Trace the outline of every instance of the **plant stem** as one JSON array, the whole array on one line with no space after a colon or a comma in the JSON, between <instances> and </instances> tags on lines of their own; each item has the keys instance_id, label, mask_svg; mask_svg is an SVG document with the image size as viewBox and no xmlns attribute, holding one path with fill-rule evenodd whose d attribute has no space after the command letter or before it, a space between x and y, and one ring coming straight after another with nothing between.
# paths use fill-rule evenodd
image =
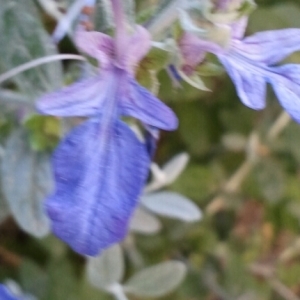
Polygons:
<instances>
[{"instance_id":1,"label":"plant stem","mask_svg":"<svg viewBox=\"0 0 300 300\"><path fill-rule=\"evenodd\" d=\"M257 159L252 158L258 154L256 152L259 145L254 145L252 150L245 160L232 176L227 180L222 189L223 192L232 194L237 192L242 184L246 178L250 173L257 162ZM269 142L274 141L281 133L286 127L289 123L291 119L289 115L284 111L283 111L268 130L266 137ZM208 214L214 214L216 213L225 207L225 197L219 194L213 199L207 207L206 210ZM248 140L251 145L251 140L255 134L253 131L249 136Z\"/></svg>"},{"instance_id":2,"label":"plant stem","mask_svg":"<svg viewBox=\"0 0 300 300\"><path fill-rule=\"evenodd\" d=\"M148 31L149 31L152 36L152 37L157 38L176 21L178 14L178 9L183 6L184 0L173 0L169 5L158 14L155 17L147 26Z\"/></svg>"},{"instance_id":3,"label":"plant stem","mask_svg":"<svg viewBox=\"0 0 300 300\"><path fill-rule=\"evenodd\" d=\"M23 64L17 67L12 69L5 73L0 75L0 84L5 81L25 71L36 67L40 65L49 63L54 61L63 60L77 60L84 61L86 60L83 56L70 54L56 54L58 55L54 55L42 57Z\"/></svg>"},{"instance_id":4,"label":"plant stem","mask_svg":"<svg viewBox=\"0 0 300 300\"><path fill-rule=\"evenodd\" d=\"M127 296L126 296L122 287L119 283L117 283L113 285L109 288L109 292L114 296L116 300L128 300Z\"/></svg>"}]
</instances>

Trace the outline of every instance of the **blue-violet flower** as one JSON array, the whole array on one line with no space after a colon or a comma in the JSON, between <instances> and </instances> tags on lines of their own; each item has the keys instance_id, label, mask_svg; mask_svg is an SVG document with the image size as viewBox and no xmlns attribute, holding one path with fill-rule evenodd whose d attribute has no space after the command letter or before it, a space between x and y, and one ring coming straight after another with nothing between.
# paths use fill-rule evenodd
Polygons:
<instances>
[{"instance_id":1,"label":"blue-violet flower","mask_svg":"<svg viewBox=\"0 0 300 300\"><path fill-rule=\"evenodd\" d=\"M40 113L62 117L77 116L85 116L89 119L74 129L67 135L54 152L53 163L56 186L55 192L46 199L46 209L51 219L54 233L60 238L66 242L77 252L87 255L96 255L102 250L123 239L127 232L128 223L136 205L147 176L150 158L146 145L137 139L133 132L119 117L124 116L130 116L136 118L146 125L165 130L174 130L177 126L177 119L173 112L153 95L137 83L134 78L135 68L139 61L143 58L150 48L150 35L144 28L137 26L133 35L129 36L126 31L119 0L112 0L116 23L116 33L114 39L99 32L87 32L80 30L76 33L75 42L79 49L98 60L101 68L97 76L80 81L57 92L45 95L38 101L37 106Z\"/></svg>"},{"instance_id":2,"label":"blue-violet flower","mask_svg":"<svg viewBox=\"0 0 300 300\"><path fill-rule=\"evenodd\" d=\"M266 82L271 84L283 108L298 122L300 122L300 65L292 64L287 64L279 66L276 65L289 55L295 51L300 50L300 29L288 29L260 32L243 39L248 19L244 17L231 25L231 39L228 47L225 49L217 44L207 40L201 39L190 33L185 33L180 40L180 45L181 51L186 61L190 68L194 68L203 58L203 53L210 52L216 55L225 68L235 85L238 95L243 103L250 108L259 110L265 108Z\"/></svg>"}]
</instances>

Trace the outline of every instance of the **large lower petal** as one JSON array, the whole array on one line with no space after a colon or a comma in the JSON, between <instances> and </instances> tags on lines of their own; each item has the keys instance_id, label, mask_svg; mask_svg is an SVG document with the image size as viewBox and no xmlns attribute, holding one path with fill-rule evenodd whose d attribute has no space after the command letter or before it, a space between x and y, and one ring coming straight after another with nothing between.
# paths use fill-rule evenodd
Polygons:
<instances>
[{"instance_id":1,"label":"large lower petal","mask_svg":"<svg viewBox=\"0 0 300 300\"><path fill-rule=\"evenodd\" d=\"M266 83L264 77L256 72L252 72L247 68L247 64L243 69L243 65L241 61L236 62L232 59L229 59L224 56L219 56L219 59L224 66L227 72L231 78L236 88L238 96L245 105L253 109L259 110L265 108Z\"/></svg>"},{"instance_id":2,"label":"large lower petal","mask_svg":"<svg viewBox=\"0 0 300 300\"><path fill-rule=\"evenodd\" d=\"M110 87L108 81L109 73L108 72L95 77L87 79L77 82L58 91L52 93L46 94L39 99L38 100L36 106L38 111L43 114L63 117L76 116L89 116L97 114L101 109L109 92Z\"/></svg>"},{"instance_id":3,"label":"large lower petal","mask_svg":"<svg viewBox=\"0 0 300 300\"><path fill-rule=\"evenodd\" d=\"M55 152L53 160L55 174L56 190L54 194L47 199L46 204L47 211L52 221L53 230L56 235L67 243L77 252L86 255L96 255L104 249L124 238L126 234L129 220L133 212L147 176L149 163L149 156L143 143L139 142L132 131L122 121L117 121L110 126L98 120L92 119L74 129L62 142Z\"/></svg>"},{"instance_id":4,"label":"large lower petal","mask_svg":"<svg viewBox=\"0 0 300 300\"><path fill-rule=\"evenodd\" d=\"M234 47L239 50L242 54L248 58L257 62L261 62L268 65L272 65L277 63L281 61L289 55L296 51L300 50L300 29L288 29L276 30L260 32L246 38L242 41L235 41L233 44Z\"/></svg>"},{"instance_id":5,"label":"large lower petal","mask_svg":"<svg viewBox=\"0 0 300 300\"><path fill-rule=\"evenodd\" d=\"M126 76L124 82L121 87L122 91L121 93L122 97L119 103L120 109L122 115L128 115L138 119L144 123L163 130L173 130L177 128L178 124L178 120L176 116L173 111L157 98L146 89L140 85L130 76Z\"/></svg>"}]
</instances>

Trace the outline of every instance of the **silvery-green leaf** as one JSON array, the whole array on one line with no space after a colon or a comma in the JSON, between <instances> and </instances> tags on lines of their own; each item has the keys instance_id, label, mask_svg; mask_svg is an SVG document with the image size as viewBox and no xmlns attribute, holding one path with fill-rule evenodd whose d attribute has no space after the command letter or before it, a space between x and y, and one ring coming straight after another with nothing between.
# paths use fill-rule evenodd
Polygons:
<instances>
[{"instance_id":1,"label":"silvery-green leaf","mask_svg":"<svg viewBox=\"0 0 300 300\"><path fill-rule=\"evenodd\" d=\"M0 102L12 102L18 104L27 104L30 99L24 95L20 93L6 89L0 89Z\"/></svg>"},{"instance_id":2,"label":"silvery-green leaf","mask_svg":"<svg viewBox=\"0 0 300 300\"><path fill-rule=\"evenodd\" d=\"M195 72L200 76L213 76L220 75L224 70L222 66L207 61L203 61L195 68Z\"/></svg>"},{"instance_id":3,"label":"silvery-green leaf","mask_svg":"<svg viewBox=\"0 0 300 300\"><path fill-rule=\"evenodd\" d=\"M45 213L43 203L45 196L49 194L53 184L49 158L48 154L31 151L30 147L27 141L28 137L22 128L13 132L8 139L4 149L4 154L2 160L1 172L2 178L2 185L3 193L8 203L10 209L15 219L23 230L37 237L45 236L50 231L48 218Z\"/></svg>"},{"instance_id":4,"label":"silvery-green leaf","mask_svg":"<svg viewBox=\"0 0 300 300\"><path fill-rule=\"evenodd\" d=\"M124 270L124 266L123 255L122 250L120 246L116 244L110 248L104 251L100 256L94 257L89 257L87 263L87 274L89 282L94 286L100 289L107 290L113 285L121 280L123 276Z\"/></svg>"},{"instance_id":5,"label":"silvery-green leaf","mask_svg":"<svg viewBox=\"0 0 300 300\"><path fill-rule=\"evenodd\" d=\"M135 23L135 1L133 0L123 0L122 2L126 16L128 18L126 18L130 25L134 25Z\"/></svg>"},{"instance_id":6,"label":"silvery-green leaf","mask_svg":"<svg viewBox=\"0 0 300 300\"><path fill-rule=\"evenodd\" d=\"M180 23L184 31L186 31L197 35L202 37L206 35L206 30L203 28L198 27L200 26L196 26L189 14L184 10L180 9L182 10L179 10L179 17Z\"/></svg>"},{"instance_id":7,"label":"silvery-green leaf","mask_svg":"<svg viewBox=\"0 0 300 300\"><path fill-rule=\"evenodd\" d=\"M166 177L168 184L170 184L174 182L182 172L185 168L189 160L189 156L188 153L184 153L186 152L178 154L169 161L162 167L162 171L163 171Z\"/></svg>"},{"instance_id":8,"label":"silvery-green leaf","mask_svg":"<svg viewBox=\"0 0 300 300\"><path fill-rule=\"evenodd\" d=\"M114 28L114 20L112 7L111 2L110 0L101 0L97 2L95 16L94 15L95 28L99 31L105 32L113 28ZM135 22L135 4L133 0L123 0L122 2L126 16L126 20L128 21L130 26L133 26Z\"/></svg>"},{"instance_id":9,"label":"silvery-green leaf","mask_svg":"<svg viewBox=\"0 0 300 300\"><path fill-rule=\"evenodd\" d=\"M204 83L199 76L195 73L189 76L187 75L179 69L177 69L177 71L182 78L182 79L188 83L192 86L198 89L206 91L210 91L211 90L207 88Z\"/></svg>"},{"instance_id":10,"label":"silvery-green leaf","mask_svg":"<svg viewBox=\"0 0 300 300\"><path fill-rule=\"evenodd\" d=\"M146 7L139 11L137 15L136 16L136 23L138 24L142 24L148 22L152 15L153 16L155 13L155 7L154 5L150 6L147 5Z\"/></svg>"},{"instance_id":11,"label":"silvery-green leaf","mask_svg":"<svg viewBox=\"0 0 300 300\"><path fill-rule=\"evenodd\" d=\"M58 21L63 17L63 14L59 9L57 2L54 0L38 0L38 1L41 6L45 11L46 12L51 16Z\"/></svg>"},{"instance_id":12,"label":"silvery-green leaf","mask_svg":"<svg viewBox=\"0 0 300 300\"><path fill-rule=\"evenodd\" d=\"M161 224L159 220L154 216L150 213L141 208L137 208L131 220L130 226L130 230L138 233L147 234L154 234L158 232L161 228Z\"/></svg>"},{"instance_id":13,"label":"silvery-green leaf","mask_svg":"<svg viewBox=\"0 0 300 300\"><path fill-rule=\"evenodd\" d=\"M229 24L237 20L243 16L249 15L256 7L255 1L251 0L245 0L243 1L238 1L237 3L233 2L233 6L229 4L227 11L223 12L213 12L210 10L206 10L205 13L205 17L209 20L214 23L218 23Z\"/></svg>"},{"instance_id":14,"label":"silvery-green leaf","mask_svg":"<svg viewBox=\"0 0 300 300\"><path fill-rule=\"evenodd\" d=\"M112 8L110 0L99 0L101 1L97 1L96 10L94 18L95 28L100 31L105 32L109 29L113 28L114 27L113 14Z\"/></svg>"},{"instance_id":15,"label":"silvery-green leaf","mask_svg":"<svg viewBox=\"0 0 300 300\"><path fill-rule=\"evenodd\" d=\"M163 33L165 36L165 32L167 32L171 27L172 29L172 24L177 20L178 14L178 10L184 6L186 2L185 0L167 0L165 1L161 1L159 6L158 4L158 6L157 11L152 15L154 16L147 25L147 28L150 33L154 39L159 40Z\"/></svg>"},{"instance_id":16,"label":"silvery-green leaf","mask_svg":"<svg viewBox=\"0 0 300 300\"><path fill-rule=\"evenodd\" d=\"M24 63L26 63L35 59L49 55L57 54L56 48L51 40L40 19L33 0L24 0L20 1L16 0L0 0L0 54L1 58L0 63L0 72L5 72ZM48 90L53 90L61 85L62 75L61 65L59 61L37 67L22 73L12 78L13 81L24 94L31 96L32 100L37 95Z\"/></svg>"},{"instance_id":17,"label":"silvery-green leaf","mask_svg":"<svg viewBox=\"0 0 300 300\"><path fill-rule=\"evenodd\" d=\"M189 199L177 193L171 192L161 192L149 194L142 196L141 201L142 205L154 213L169 217L178 219L187 222L194 222L200 220L202 216L202 214L198 207Z\"/></svg>"},{"instance_id":18,"label":"silvery-green leaf","mask_svg":"<svg viewBox=\"0 0 300 300\"><path fill-rule=\"evenodd\" d=\"M177 288L184 278L186 273L186 267L183 263L175 261L169 261L145 269L137 273L127 281L124 287L125 292L133 294L140 297L159 297L164 295L168 293Z\"/></svg>"}]
</instances>

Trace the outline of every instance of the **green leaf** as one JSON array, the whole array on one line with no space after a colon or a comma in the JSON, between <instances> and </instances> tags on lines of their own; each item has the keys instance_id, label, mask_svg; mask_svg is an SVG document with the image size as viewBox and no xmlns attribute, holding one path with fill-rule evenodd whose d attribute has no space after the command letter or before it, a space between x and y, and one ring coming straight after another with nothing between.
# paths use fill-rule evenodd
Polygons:
<instances>
[{"instance_id":1,"label":"green leaf","mask_svg":"<svg viewBox=\"0 0 300 300\"><path fill-rule=\"evenodd\" d=\"M96 10L94 18L95 28L99 31L103 32L107 32L113 29L114 27L114 23L113 12L111 2L110 0L99 0L101 1L97 1L96 8ZM126 16L126 20L128 21L129 25L133 27L135 23L135 2L132 0L123 0L122 3Z\"/></svg>"},{"instance_id":2,"label":"green leaf","mask_svg":"<svg viewBox=\"0 0 300 300\"><path fill-rule=\"evenodd\" d=\"M119 245L114 245L114 246L106 250L100 255L96 257L89 257L87 264L87 275L90 283L94 286L100 289L107 290L114 284L119 282L122 279L124 271L124 265L122 249Z\"/></svg>"},{"instance_id":3,"label":"green leaf","mask_svg":"<svg viewBox=\"0 0 300 300\"><path fill-rule=\"evenodd\" d=\"M156 76L159 71L167 66L170 60L171 52L173 48L170 42L164 43L160 43L154 42L149 53L143 59L140 63L136 75L136 77L140 84L155 93L158 91L159 83Z\"/></svg>"},{"instance_id":4,"label":"green leaf","mask_svg":"<svg viewBox=\"0 0 300 300\"><path fill-rule=\"evenodd\" d=\"M222 66L217 64L206 61L204 61L204 62L198 65L195 70L198 75L203 76L214 76L219 75L224 72L224 70Z\"/></svg>"},{"instance_id":5,"label":"green leaf","mask_svg":"<svg viewBox=\"0 0 300 300\"><path fill-rule=\"evenodd\" d=\"M255 2L252 0L244 0L237 6L236 2L233 1L231 5L229 3L229 6L226 12L214 12L216 13L209 11L204 14L206 15L207 19L215 23L231 23L238 20L241 17L249 15L255 10L256 6Z\"/></svg>"},{"instance_id":6,"label":"green leaf","mask_svg":"<svg viewBox=\"0 0 300 300\"><path fill-rule=\"evenodd\" d=\"M36 9L33 0L24 0L20 1L14 0L8 1L4 0L0 0L0 45L1 43L0 52L1 59L0 64L0 71L5 72L15 67L41 57L49 55L57 54L56 48L43 26ZM62 77L61 62L53 62L30 70L13 77L12 80L24 94L30 95L32 99L43 92L52 90L61 85Z\"/></svg>"},{"instance_id":7,"label":"green leaf","mask_svg":"<svg viewBox=\"0 0 300 300\"><path fill-rule=\"evenodd\" d=\"M45 213L43 203L45 196L52 190L52 176L50 168L49 155L44 153L32 152L27 142L27 134L22 128L13 132L8 139L4 149L5 150L2 161L1 176L2 174L2 186L4 195L9 205L11 211L14 217L22 229L31 234L37 237L41 237L47 235L50 231L48 218Z\"/></svg>"},{"instance_id":8,"label":"green leaf","mask_svg":"<svg viewBox=\"0 0 300 300\"><path fill-rule=\"evenodd\" d=\"M25 121L25 126L29 132L29 136L30 144L33 150L39 151L52 150L58 144L61 134L61 128L59 119L51 116L33 115Z\"/></svg>"},{"instance_id":9,"label":"green leaf","mask_svg":"<svg viewBox=\"0 0 300 300\"><path fill-rule=\"evenodd\" d=\"M186 273L186 268L184 264L180 262L173 261L169 261L145 269L137 273L127 281L124 287L125 292L133 294L137 296L146 297L159 297L164 295L170 292L176 288L182 282L185 277Z\"/></svg>"}]
</instances>

